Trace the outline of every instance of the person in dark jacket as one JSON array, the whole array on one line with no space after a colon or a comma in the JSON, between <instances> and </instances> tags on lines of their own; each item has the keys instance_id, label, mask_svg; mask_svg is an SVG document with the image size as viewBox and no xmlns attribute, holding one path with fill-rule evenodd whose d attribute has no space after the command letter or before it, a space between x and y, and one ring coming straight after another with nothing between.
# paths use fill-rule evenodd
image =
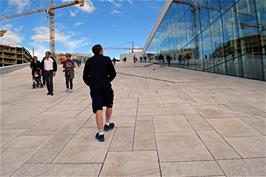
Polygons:
<instances>
[{"instance_id":1,"label":"person in dark jacket","mask_svg":"<svg viewBox=\"0 0 266 177\"><path fill-rule=\"evenodd\" d=\"M41 75L41 70L40 72L41 68L41 64L37 57L38 56L34 56L31 63L30 62L30 67L32 71L32 77L34 77L34 73L37 72L38 72L39 75Z\"/></svg>"},{"instance_id":2,"label":"person in dark jacket","mask_svg":"<svg viewBox=\"0 0 266 177\"><path fill-rule=\"evenodd\" d=\"M98 129L98 133L96 135L96 139L101 142L105 141L104 140L104 134L103 130L106 131L112 130L114 127L114 123L110 123L112 113L113 99L114 96L112 88L111 83L116 76L116 72L112 63L112 60L108 57L103 55L103 49L101 45L98 44L92 47L92 49L94 56L90 58L86 61L85 66L83 73L83 79L86 85L90 87L90 93L92 101L92 107L93 111L96 115L96 121ZM106 110L106 122L103 128L103 106L107 107Z\"/></svg>"},{"instance_id":3,"label":"person in dark jacket","mask_svg":"<svg viewBox=\"0 0 266 177\"><path fill-rule=\"evenodd\" d=\"M47 87L48 92L47 95L49 95L53 96L53 77L54 77L57 70L57 64L54 58L52 57L50 52L48 50L45 54L45 56L42 61L41 63L41 67L44 72L44 76Z\"/></svg>"},{"instance_id":4,"label":"person in dark jacket","mask_svg":"<svg viewBox=\"0 0 266 177\"><path fill-rule=\"evenodd\" d=\"M66 92L68 92L72 93L73 91L73 86L74 72L75 64L73 60L71 60L71 55L70 53L66 53L66 58L67 58L65 62L64 60L63 66L65 74L66 88Z\"/></svg>"}]
</instances>

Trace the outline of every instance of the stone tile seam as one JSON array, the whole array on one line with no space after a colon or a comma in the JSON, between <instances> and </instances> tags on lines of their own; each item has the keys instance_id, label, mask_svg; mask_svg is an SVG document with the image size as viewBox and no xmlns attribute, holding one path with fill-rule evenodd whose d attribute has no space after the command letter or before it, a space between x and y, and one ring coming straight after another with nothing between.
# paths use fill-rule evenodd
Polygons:
<instances>
[{"instance_id":1,"label":"stone tile seam","mask_svg":"<svg viewBox=\"0 0 266 177\"><path fill-rule=\"evenodd\" d=\"M131 149L133 152L135 143L136 131L136 127L138 114L137 113L138 113L139 101L139 94L138 96L137 103L136 114L137 115L133 117L135 117L135 122L133 128L134 126L134 130L132 131L134 131L133 136L133 140Z\"/></svg>"},{"instance_id":2,"label":"stone tile seam","mask_svg":"<svg viewBox=\"0 0 266 177\"><path fill-rule=\"evenodd\" d=\"M30 157L23 161L23 163L18 167L11 173L10 172L10 177L14 175L17 171L23 167L32 156L33 158L34 153L35 154L45 146L53 137L51 137L44 145L37 149L35 151Z\"/></svg>"},{"instance_id":3,"label":"stone tile seam","mask_svg":"<svg viewBox=\"0 0 266 177\"><path fill-rule=\"evenodd\" d=\"M99 171L98 176L99 177L101 173L106 160L109 151L114 138L117 128L115 128L114 131L113 135L110 141L110 143L107 149L106 153L104 157L103 162Z\"/></svg>"},{"instance_id":4,"label":"stone tile seam","mask_svg":"<svg viewBox=\"0 0 266 177\"><path fill-rule=\"evenodd\" d=\"M213 130L214 131L216 132L219 137L220 135L220 139L221 137L229 147L231 147L238 156L243 159L243 157L239 154L241 153L237 153L239 152L227 141L226 140L212 125L205 119L203 115L200 115L203 119Z\"/></svg>"},{"instance_id":5,"label":"stone tile seam","mask_svg":"<svg viewBox=\"0 0 266 177\"><path fill-rule=\"evenodd\" d=\"M248 125L254 129L255 129L264 135L266 135L266 133L265 133L252 125L247 122L246 122L244 118L242 120L240 117L240 120L244 122L244 123ZM260 120L260 119L253 117L255 119ZM263 128L266 130L266 126ZM266 132L266 131L265 131L265 132Z\"/></svg>"},{"instance_id":6,"label":"stone tile seam","mask_svg":"<svg viewBox=\"0 0 266 177\"><path fill-rule=\"evenodd\" d=\"M230 138L242 138L255 137L265 137L266 135L262 134L258 135L254 135L240 136L232 136L224 137L225 139Z\"/></svg>"},{"instance_id":7,"label":"stone tile seam","mask_svg":"<svg viewBox=\"0 0 266 177\"><path fill-rule=\"evenodd\" d=\"M101 164L103 163L91 162L77 163L65 163L59 162L61 163L27 163L24 165L75 165L90 164Z\"/></svg>"},{"instance_id":8,"label":"stone tile seam","mask_svg":"<svg viewBox=\"0 0 266 177\"><path fill-rule=\"evenodd\" d=\"M76 117L75 118L79 116L81 113L87 109L89 108L86 107L84 108L78 113L74 116L72 117ZM92 104L90 102L90 104L88 106Z\"/></svg>"},{"instance_id":9,"label":"stone tile seam","mask_svg":"<svg viewBox=\"0 0 266 177\"><path fill-rule=\"evenodd\" d=\"M216 160L215 157L207 146L198 133L194 128L188 119L186 118L187 121L190 125L194 131L194 132L197 136L199 139L203 144L212 157L215 162L222 172L224 176L225 175L227 174L225 172L220 165Z\"/></svg>"},{"instance_id":10,"label":"stone tile seam","mask_svg":"<svg viewBox=\"0 0 266 177\"><path fill-rule=\"evenodd\" d=\"M24 134L27 130L28 129L24 129L24 131L19 134L13 138L12 138L7 142L3 144L2 144L1 144L0 149L1 149L6 145L10 143L10 142L14 140L18 137ZM0 135L1 137L0 138L2 139L2 131L1 131ZM0 139L1 142L2 143L2 140L1 140Z\"/></svg>"},{"instance_id":11,"label":"stone tile seam","mask_svg":"<svg viewBox=\"0 0 266 177\"><path fill-rule=\"evenodd\" d=\"M52 162L56 161L55 160L58 156L66 147L77 133L82 129L85 124L90 118L90 116L87 121L83 121L85 122L79 126L81 127L78 129L77 129L76 133L74 133L66 144L62 147L51 161Z\"/></svg>"},{"instance_id":12,"label":"stone tile seam","mask_svg":"<svg viewBox=\"0 0 266 177\"><path fill-rule=\"evenodd\" d=\"M266 161L266 157L250 157L246 158L232 158L220 159L204 160L188 160L184 161L180 160L181 161L176 160L166 161L162 161L159 163L171 163L186 162L207 162L222 161L237 160L245 160L260 159L265 159Z\"/></svg>"},{"instance_id":13,"label":"stone tile seam","mask_svg":"<svg viewBox=\"0 0 266 177\"><path fill-rule=\"evenodd\" d=\"M156 135L155 131L154 120L153 115L152 117L152 124L154 137L155 143L156 152L157 152L158 161L160 176L162 177L162 168L160 162L160 158L158 150L158 147Z\"/></svg>"}]
</instances>

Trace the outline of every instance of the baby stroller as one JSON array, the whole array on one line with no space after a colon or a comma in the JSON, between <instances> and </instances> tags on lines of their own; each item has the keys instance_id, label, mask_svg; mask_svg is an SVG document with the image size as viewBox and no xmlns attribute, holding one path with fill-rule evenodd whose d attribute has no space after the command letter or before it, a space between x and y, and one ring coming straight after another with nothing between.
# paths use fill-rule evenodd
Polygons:
<instances>
[{"instance_id":1,"label":"baby stroller","mask_svg":"<svg viewBox=\"0 0 266 177\"><path fill-rule=\"evenodd\" d=\"M32 86L33 90L35 88L39 88L37 87L41 88L43 87L43 85L41 79L41 74L42 76L41 71L41 69L36 69L33 73L33 80L32 78L33 82Z\"/></svg>"}]
</instances>

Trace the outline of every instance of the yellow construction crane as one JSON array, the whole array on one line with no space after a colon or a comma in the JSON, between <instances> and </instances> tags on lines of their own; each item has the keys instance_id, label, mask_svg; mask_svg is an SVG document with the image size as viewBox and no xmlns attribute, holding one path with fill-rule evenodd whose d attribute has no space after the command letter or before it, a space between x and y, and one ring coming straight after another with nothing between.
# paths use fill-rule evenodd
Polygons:
<instances>
[{"instance_id":1,"label":"yellow construction crane","mask_svg":"<svg viewBox=\"0 0 266 177\"><path fill-rule=\"evenodd\" d=\"M84 6L84 0L75 0L72 2L71 2L64 4L56 6L54 6L54 0L50 0L50 6L49 8L30 10L30 11L17 14L8 16L0 17L0 21L11 19L17 17L28 15L36 13L42 13L44 12L48 14L49 16L49 23L50 31L49 29L50 37L50 50L52 54L53 57L55 57L55 27L54 14L55 16L54 10L57 9L66 7L78 4L80 4L80 6ZM3 36L6 31L7 30L0 30L4 32L2 36ZM0 35L2 34L1 32Z\"/></svg>"}]
</instances>

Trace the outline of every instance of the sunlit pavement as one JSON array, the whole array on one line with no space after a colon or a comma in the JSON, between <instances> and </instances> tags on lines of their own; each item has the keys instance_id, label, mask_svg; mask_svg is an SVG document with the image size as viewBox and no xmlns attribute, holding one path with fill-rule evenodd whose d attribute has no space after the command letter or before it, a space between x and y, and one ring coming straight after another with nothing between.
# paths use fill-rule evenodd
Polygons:
<instances>
[{"instance_id":1,"label":"sunlit pavement","mask_svg":"<svg viewBox=\"0 0 266 177\"><path fill-rule=\"evenodd\" d=\"M31 83L30 69L26 68L1 76L1 176L51 176L71 176L75 177L84 176L222 176L266 176L265 168L266 164L265 133L265 82L181 69L164 67L140 63L117 63L116 67L118 75L113 84L115 99L112 121L117 125L115 129L105 134L106 141L102 143L95 141L95 134L97 130L94 115L92 114L89 90L82 81L83 66L76 69L73 93L66 93L62 66L60 66L54 81L55 87L54 96L46 96L47 88L31 89Z\"/></svg>"}]
</instances>

